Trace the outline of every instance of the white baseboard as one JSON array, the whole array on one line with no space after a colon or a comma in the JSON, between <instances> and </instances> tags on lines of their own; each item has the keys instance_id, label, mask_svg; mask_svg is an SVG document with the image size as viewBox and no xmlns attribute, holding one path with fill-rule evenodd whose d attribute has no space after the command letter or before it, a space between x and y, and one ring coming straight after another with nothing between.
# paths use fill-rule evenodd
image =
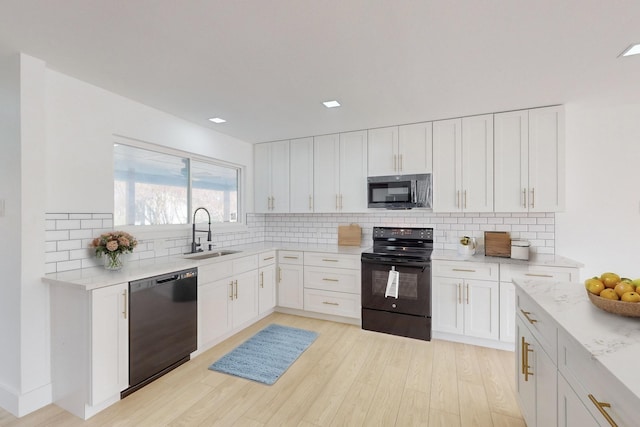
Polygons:
<instances>
[{"instance_id":1,"label":"white baseboard","mask_svg":"<svg viewBox=\"0 0 640 427\"><path fill-rule=\"evenodd\" d=\"M52 403L52 386L50 382L25 394L20 394L0 385L0 406L7 411L18 418L26 415Z\"/></svg>"}]
</instances>

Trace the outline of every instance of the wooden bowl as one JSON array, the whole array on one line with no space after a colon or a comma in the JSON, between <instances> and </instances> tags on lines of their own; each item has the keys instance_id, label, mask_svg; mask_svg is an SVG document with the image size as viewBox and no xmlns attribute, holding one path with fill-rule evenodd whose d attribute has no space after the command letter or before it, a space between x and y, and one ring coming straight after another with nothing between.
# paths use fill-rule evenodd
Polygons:
<instances>
[{"instance_id":1,"label":"wooden bowl","mask_svg":"<svg viewBox=\"0 0 640 427\"><path fill-rule=\"evenodd\" d=\"M589 298L594 305L605 311L627 317L640 317L640 302L635 303L631 302L619 301L607 299L591 293L587 291Z\"/></svg>"}]
</instances>

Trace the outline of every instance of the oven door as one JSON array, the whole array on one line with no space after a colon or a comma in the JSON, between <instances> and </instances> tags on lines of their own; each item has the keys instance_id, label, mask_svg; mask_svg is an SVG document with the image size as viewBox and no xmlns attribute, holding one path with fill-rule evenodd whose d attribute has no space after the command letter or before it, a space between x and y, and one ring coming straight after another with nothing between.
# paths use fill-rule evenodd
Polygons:
<instances>
[{"instance_id":1,"label":"oven door","mask_svg":"<svg viewBox=\"0 0 640 427\"><path fill-rule=\"evenodd\" d=\"M362 307L370 309L431 317L431 267L430 262L424 262L396 260L367 259L363 257L361 278L362 286L361 292ZM398 278L397 299L393 296L385 296L391 269L399 273Z\"/></svg>"}]
</instances>

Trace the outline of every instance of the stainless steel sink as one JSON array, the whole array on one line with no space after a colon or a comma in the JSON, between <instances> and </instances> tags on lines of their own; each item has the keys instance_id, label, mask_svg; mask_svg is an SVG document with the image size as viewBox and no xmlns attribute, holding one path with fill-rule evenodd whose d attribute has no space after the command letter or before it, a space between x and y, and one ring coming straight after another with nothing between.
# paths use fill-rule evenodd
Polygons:
<instances>
[{"instance_id":1,"label":"stainless steel sink","mask_svg":"<svg viewBox=\"0 0 640 427\"><path fill-rule=\"evenodd\" d=\"M219 250L221 251L217 251L205 252L198 255L193 255L187 254L184 258L195 260L200 260L212 258L219 257L240 252L241 251L227 250Z\"/></svg>"}]
</instances>

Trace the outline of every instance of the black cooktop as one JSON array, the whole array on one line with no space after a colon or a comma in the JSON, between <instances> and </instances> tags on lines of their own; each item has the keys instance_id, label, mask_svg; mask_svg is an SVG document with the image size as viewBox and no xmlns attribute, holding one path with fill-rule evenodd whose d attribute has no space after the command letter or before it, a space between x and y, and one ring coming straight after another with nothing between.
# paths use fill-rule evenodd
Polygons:
<instances>
[{"instance_id":1,"label":"black cooktop","mask_svg":"<svg viewBox=\"0 0 640 427\"><path fill-rule=\"evenodd\" d=\"M430 259L433 248L433 228L383 227L374 227L373 232L373 247L371 252L365 252L361 255L363 259L387 259L391 258L399 260L426 261Z\"/></svg>"}]
</instances>

